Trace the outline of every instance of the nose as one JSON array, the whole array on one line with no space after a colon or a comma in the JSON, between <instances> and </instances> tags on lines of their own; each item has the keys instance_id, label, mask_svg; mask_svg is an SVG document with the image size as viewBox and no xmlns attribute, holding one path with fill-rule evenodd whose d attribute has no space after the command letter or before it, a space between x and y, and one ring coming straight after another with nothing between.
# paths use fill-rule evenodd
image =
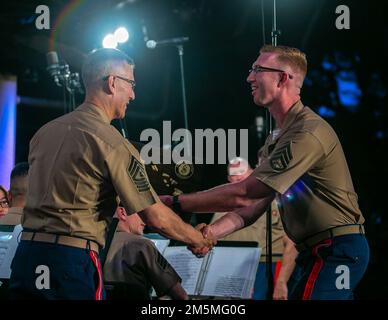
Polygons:
<instances>
[{"instance_id":1,"label":"nose","mask_svg":"<svg viewBox=\"0 0 388 320\"><path fill-rule=\"evenodd\" d=\"M252 70L248 75L247 79L245 80L249 83L251 83L255 81L254 73Z\"/></svg>"},{"instance_id":2,"label":"nose","mask_svg":"<svg viewBox=\"0 0 388 320\"><path fill-rule=\"evenodd\" d=\"M129 100L131 101L135 100L135 93L133 88L131 88L130 93Z\"/></svg>"}]
</instances>

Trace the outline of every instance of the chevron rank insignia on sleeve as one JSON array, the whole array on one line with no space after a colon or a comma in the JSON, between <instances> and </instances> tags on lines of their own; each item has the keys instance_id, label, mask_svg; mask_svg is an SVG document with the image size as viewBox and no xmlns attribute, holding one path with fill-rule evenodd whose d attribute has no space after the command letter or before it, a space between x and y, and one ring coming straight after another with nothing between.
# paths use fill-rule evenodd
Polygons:
<instances>
[{"instance_id":1,"label":"chevron rank insignia on sleeve","mask_svg":"<svg viewBox=\"0 0 388 320\"><path fill-rule=\"evenodd\" d=\"M270 157L270 163L271 167L274 171L279 172L285 170L288 166L293 157L292 155L291 148L291 142L289 142L289 143L275 151Z\"/></svg>"},{"instance_id":2,"label":"chevron rank insignia on sleeve","mask_svg":"<svg viewBox=\"0 0 388 320\"><path fill-rule=\"evenodd\" d=\"M139 192L142 192L150 190L150 186L146 173L144 166L134 157L132 155L128 169L128 173L131 179Z\"/></svg>"},{"instance_id":3,"label":"chevron rank insignia on sleeve","mask_svg":"<svg viewBox=\"0 0 388 320\"><path fill-rule=\"evenodd\" d=\"M166 269L168 265L168 261L158 252L160 251L157 251L157 261L158 265L162 268L161 269L165 270Z\"/></svg>"}]
</instances>

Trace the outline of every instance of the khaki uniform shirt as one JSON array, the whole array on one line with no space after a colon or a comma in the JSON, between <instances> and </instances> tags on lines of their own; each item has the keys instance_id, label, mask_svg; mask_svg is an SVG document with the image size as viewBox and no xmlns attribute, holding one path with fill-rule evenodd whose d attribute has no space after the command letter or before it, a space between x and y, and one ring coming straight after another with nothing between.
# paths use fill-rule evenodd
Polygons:
<instances>
[{"instance_id":1,"label":"khaki uniform shirt","mask_svg":"<svg viewBox=\"0 0 388 320\"><path fill-rule=\"evenodd\" d=\"M4 216L0 218L0 225L16 225L21 224L21 221L23 213L23 208L15 207L11 207L8 209L8 213Z\"/></svg>"},{"instance_id":2,"label":"khaki uniform shirt","mask_svg":"<svg viewBox=\"0 0 388 320\"><path fill-rule=\"evenodd\" d=\"M266 216L264 213L257 221L251 225L226 236L218 240L233 241L254 241L259 243L259 247L262 248L262 252L260 258L261 263L266 261L267 242L266 239L267 234L266 229ZM272 259L274 262L281 261L283 253L284 248L283 241L284 231L281 220L280 215L275 202L272 202L271 206L272 216ZM212 220L212 223L224 215L226 213L215 213Z\"/></svg>"},{"instance_id":3,"label":"khaki uniform shirt","mask_svg":"<svg viewBox=\"0 0 388 320\"><path fill-rule=\"evenodd\" d=\"M103 246L105 242L106 227L117 206L117 194L128 214L140 211L159 201L157 196L149 183L145 169L135 148L112 126L103 110L93 105L83 104L74 111L50 122L44 126L35 134L30 143L29 164L29 181L26 204L22 221L23 228L52 233L61 234L92 240Z\"/></svg>"},{"instance_id":4,"label":"khaki uniform shirt","mask_svg":"<svg viewBox=\"0 0 388 320\"><path fill-rule=\"evenodd\" d=\"M345 157L340 143L336 134L327 122L299 101L288 112L281 130L274 130L267 140L260 152L261 161L252 174L258 179L276 191L278 203L284 228L291 240L298 243L310 236L333 227L349 224L362 224L364 219L358 205L358 198L355 192Z\"/></svg>"},{"instance_id":5,"label":"khaki uniform shirt","mask_svg":"<svg viewBox=\"0 0 388 320\"><path fill-rule=\"evenodd\" d=\"M154 287L155 291L158 296L163 296L176 284L182 280L173 268L159 252L152 241L141 236L136 235L121 231L117 231L113 239L104 268L104 280L108 282L119 282L126 283L131 289L131 293L137 293L138 299L149 296L151 287Z\"/></svg>"}]
</instances>

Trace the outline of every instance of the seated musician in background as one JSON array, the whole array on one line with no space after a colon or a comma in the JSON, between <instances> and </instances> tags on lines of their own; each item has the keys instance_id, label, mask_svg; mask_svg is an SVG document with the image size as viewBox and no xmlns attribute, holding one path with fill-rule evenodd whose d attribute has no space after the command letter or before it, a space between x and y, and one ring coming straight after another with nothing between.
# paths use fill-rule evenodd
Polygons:
<instances>
[{"instance_id":1,"label":"seated musician in background","mask_svg":"<svg viewBox=\"0 0 388 320\"><path fill-rule=\"evenodd\" d=\"M115 216L119 219L119 223L111 245L109 249L106 262L103 270L105 282L109 284L119 283L123 284L126 289L121 298L141 300L150 300L152 287L154 288L158 297L166 296L179 300L188 300L187 294L180 284L181 279L173 268L159 252L151 240L147 239L142 236L145 225L137 213L128 215L123 207L118 207Z\"/></svg>"}]
</instances>

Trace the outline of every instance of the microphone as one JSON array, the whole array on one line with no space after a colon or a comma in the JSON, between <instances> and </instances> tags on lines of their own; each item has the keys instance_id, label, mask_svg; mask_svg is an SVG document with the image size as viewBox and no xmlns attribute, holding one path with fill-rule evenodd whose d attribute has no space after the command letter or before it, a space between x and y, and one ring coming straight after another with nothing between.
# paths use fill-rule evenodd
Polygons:
<instances>
[{"instance_id":1,"label":"microphone","mask_svg":"<svg viewBox=\"0 0 388 320\"><path fill-rule=\"evenodd\" d=\"M53 51L49 51L46 56L47 60L47 70L50 75L55 78L56 77L60 74L60 69L59 60L57 52Z\"/></svg>"},{"instance_id":2,"label":"microphone","mask_svg":"<svg viewBox=\"0 0 388 320\"><path fill-rule=\"evenodd\" d=\"M178 45L183 43L189 41L189 37L177 37L179 38L174 38L163 40L156 41L154 40L148 40L146 43L147 48L152 49L156 48L158 46L174 45Z\"/></svg>"}]
</instances>

